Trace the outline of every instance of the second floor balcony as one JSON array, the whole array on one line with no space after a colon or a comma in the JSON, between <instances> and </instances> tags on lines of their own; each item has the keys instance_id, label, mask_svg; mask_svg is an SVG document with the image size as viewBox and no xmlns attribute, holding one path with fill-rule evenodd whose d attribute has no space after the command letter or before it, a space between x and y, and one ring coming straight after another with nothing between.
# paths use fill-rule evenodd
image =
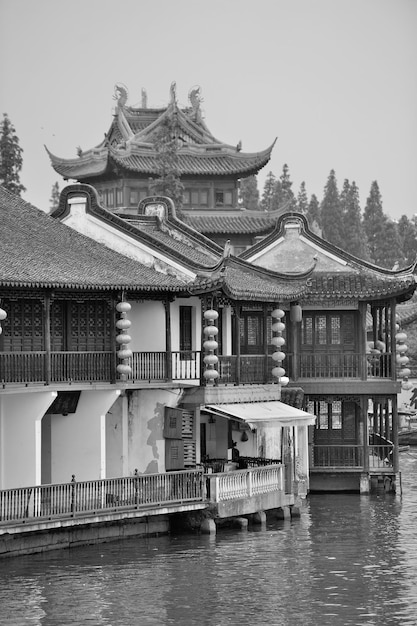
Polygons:
<instances>
[{"instance_id":1,"label":"second floor balcony","mask_svg":"<svg viewBox=\"0 0 417 626\"><path fill-rule=\"evenodd\" d=\"M112 352L55 352L37 351L35 352L0 352L0 382L3 386L11 384L29 384L115 383L119 380L116 368L117 362L116 355ZM287 373L291 381L321 380L395 380L396 373L390 353L377 354L321 352L313 354L306 353L295 355L287 354L284 365ZM172 352L157 351L153 352L135 352L129 361L132 371L125 379L128 384L141 383L181 381L185 383L204 384L203 371L204 366L203 355L200 351L178 351ZM244 355L220 355L218 365L219 378L216 383L221 385L252 384L266 384L275 382L271 372L275 364L270 355Z\"/></svg>"}]
</instances>

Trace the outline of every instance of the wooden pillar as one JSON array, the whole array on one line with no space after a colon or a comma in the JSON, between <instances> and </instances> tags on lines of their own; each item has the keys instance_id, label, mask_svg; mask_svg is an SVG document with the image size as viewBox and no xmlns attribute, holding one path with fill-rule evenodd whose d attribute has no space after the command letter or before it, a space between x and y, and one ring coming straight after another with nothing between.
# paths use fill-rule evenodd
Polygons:
<instances>
[{"instance_id":1,"label":"wooden pillar","mask_svg":"<svg viewBox=\"0 0 417 626\"><path fill-rule=\"evenodd\" d=\"M165 316L165 330L166 340L165 344L166 352L166 376L168 380L172 380L172 359L171 330L171 324L170 305L171 303L169 299L164 300Z\"/></svg>"},{"instance_id":2,"label":"wooden pillar","mask_svg":"<svg viewBox=\"0 0 417 626\"><path fill-rule=\"evenodd\" d=\"M360 321L358 331L359 335L358 338L358 342L360 357L360 361L358 365L360 369L360 375L362 380L366 380L368 373L368 363L366 355L367 349L366 324L366 317L367 307L366 303L359 302L359 315Z\"/></svg>"},{"instance_id":3,"label":"wooden pillar","mask_svg":"<svg viewBox=\"0 0 417 626\"><path fill-rule=\"evenodd\" d=\"M392 431L393 453L393 469L395 473L399 473L399 447L398 432L399 428L398 407L398 403L397 396L395 395L391 397L392 407Z\"/></svg>"},{"instance_id":4,"label":"wooden pillar","mask_svg":"<svg viewBox=\"0 0 417 626\"><path fill-rule=\"evenodd\" d=\"M396 380L396 317L396 302L394 298L390 301L390 337L391 369L390 367L391 377L390 375L391 380ZM388 344L387 346L387 352L388 350Z\"/></svg>"},{"instance_id":5,"label":"wooden pillar","mask_svg":"<svg viewBox=\"0 0 417 626\"><path fill-rule=\"evenodd\" d=\"M268 371L268 335L267 331L268 313L268 307L265 302L263 305L263 341L264 363L264 374L263 378L265 384L268 383L269 378Z\"/></svg>"},{"instance_id":6,"label":"wooden pillar","mask_svg":"<svg viewBox=\"0 0 417 626\"><path fill-rule=\"evenodd\" d=\"M110 382L115 385L117 376L117 364L118 356L117 358L116 329L116 311L117 297L114 293L109 301L110 311L110 331L112 351L111 358L111 378ZM120 297L118 301L121 301L121 295Z\"/></svg>"},{"instance_id":7,"label":"wooden pillar","mask_svg":"<svg viewBox=\"0 0 417 626\"><path fill-rule=\"evenodd\" d=\"M241 307L238 303L235 306L235 341L236 363L236 384L239 385L240 383L240 364L241 366L240 359L240 327L241 311Z\"/></svg>"},{"instance_id":8,"label":"wooden pillar","mask_svg":"<svg viewBox=\"0 0 417 626\"><path fill-rule=\"evenodd\" d=\"M363 467L365 472L369 472L369 437L368 414L368 398L366 397L360 401L359 407L363 422L363 450L364 458Z\"/></svg>"},{"instance_id":9,"label":"wooden pillar","mask_svg":"<svg viewBox=\"0 0 417 626\"><path fill-rule=\"evenodd\" d=\"M49 385L51 381L51 298L50 293L47 293L44 298L44 303L45 318L44 322L45 344L45 384Z\"/></svg>"}]
</instances>

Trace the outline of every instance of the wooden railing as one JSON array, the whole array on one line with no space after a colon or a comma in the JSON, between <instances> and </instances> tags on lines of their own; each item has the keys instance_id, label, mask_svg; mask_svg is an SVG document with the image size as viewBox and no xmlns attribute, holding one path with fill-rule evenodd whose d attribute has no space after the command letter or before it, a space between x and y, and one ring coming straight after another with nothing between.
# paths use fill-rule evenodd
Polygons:
<instances>
[{"instance_id":1,"label":"wooden railing","mask_svg":"<svg viewBox=\"0 0 417 626\"><path fill-rule=\"evenodd\" d=\"M4 490L0 491L0 523L21 522L39 519L100 513L125 507L137 509L143 507L156 506L186 502L200 502L206 500L205 481L202 469L166 473L138 475L129 477L90 481L65 483Z\"/></svg>"},{"instance_id":2,"label":"wooden railing","mask_svg":"<svg viewBox=\"0 0 417 626\"><path fill-rule=\"evenodd\" d=\"M112 372L112 352L51 352L51 374L50 376L51 382L60 382L64 381L77 382L105 382L111 380Z\"/></svg>"},{"instance_id":3,"label":"wooden railing","mask_svg":"<svg viewBox=\"0 0 417 626\"><path fill-rule=\"evenodd\" d=\"M364 448L362 445L318 445L314 444L313 449L314 467L327 468L363 468L365 463ZM393 444L387 444L383 445L368 445L368 457L367 461L370 469L392 467L393 461L393 452L394 448Z\"/></svg>"},{"instance_id":4,"label":"wooden railing","mask_svg":"<svg viewBox=\"0 0 417 626\"><path fill-rule=\"evenodd\" d=\"M115 354L111 352L68 352L64 351L48 353L40 352L0 352L0 383L41 383L80 382L113 382L117 379ZM283 365L290 380L316 379L368 379L373 378L392 379L391 356L387 353L377 355L353 353L338 354L332 353L287 355ZM202 372L202 356L200 351L176 351L169 353L162 351L134 352L129 362L133 372L126 378L132 382L141 381L200 380ZM229 356L219 355L217 384L264 384L274 382L272 370L275 365L270 355L233 355Z\"/></svg>"},{"instance_id":5,"label":"wooden railing","mask_svg":"<svg viewBox=\"0 0 417 626\"><path fill-rule=\"evenodd\" d=\"M267 493L278 490L284 492L284 466L280 464L261 467L207 475L209 500L212 502L219 502L250 497L254 495Z\"/></svg>"}]
</instances>

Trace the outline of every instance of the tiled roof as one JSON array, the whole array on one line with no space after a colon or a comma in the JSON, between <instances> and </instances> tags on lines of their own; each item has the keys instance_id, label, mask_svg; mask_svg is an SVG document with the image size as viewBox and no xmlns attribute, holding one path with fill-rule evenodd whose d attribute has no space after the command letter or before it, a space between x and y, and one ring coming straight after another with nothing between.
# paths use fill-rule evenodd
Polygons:
<instances>
[{"instance_id":1,"label":"tiled roof","mask_svg":"<svg viewBox=\"0 0 417 626\"><path fill-rule=\"evenodd\" d=\"M274 228L276 222L277 216L273 214L267 214L260 212L256 215L251 214L249 215L244 211L235 212L229 215L227 211L222 214L210 215L208 211L203 214L194 213L183 211L183 215L185 223L202 233L219 234L263 234Z\"/></svg>"},{"instance_id":2,"label":"tiled roof","mask_svg":"<svg viewBox=\"0 0 417 626\"><path fill-rule=\"evenodd\" d=\"M123 106L116 107L116 113L104 141L100 145L81 154L78 158L62 159L48 152L53 168L65 178L71 178L81 181L104 173L108 165L112 163L128 171L148 175L159 175L154 144L156 133L165 120L174 116L176 120L176 132L179 145L177 156L180 175L205 175L214 176L231 175L239 177L255 174L269 161L274 143L265 150L254 153L243 153L239 145L234 146L218 141L209 130L201 117L196 116L190 108L180 109L172 99L166 108L153 110Z\"/></svg>"},{"instance_id":3,"label":"tiled roof","mask_svg":"<svg viewBox=\"0 0 417 626\"><path fill-rule=\"evenodd\" d=\"M79 233L0 187L0 285L30 287L38 286L65 287L88 289L127 289L141 291L180 291L183 287L183 283L175 277L158 272L111 250L103 245Z\"/></svg>"},{"instance_id":4,"label":"tiled roof","mask_svg":"<svg viewBox=\"0 0 417 626\"><path fill-rule=\"evenodd\" d=\"M411 273L404 276L390 276L369 272L352 273L346 274L338 273L333 275L328 273L314 272L308 282L309 286L309 297L320 297L324 299L328 298L355 299L364 300L381 298L387 296L392 296L399 295L407 291L415 285L415 281L414 277Z\"/></svg>"},{"instance_id":5,"label":"tiled roof","mask_svg":"<svg viewBox=\"0 0 417 626\"><path fill-rule=\"evenodd\" d=\"M228 175L233 174L247 176L258 171L269 161L272 147L263 152L252 154L247 154L239 152L231 153L221 150L216 153L193 152L180 149L177 155L178 168L180 175ZM158 170L155 151L151 150L142 150L138 147L126 154L115 150L110 150L110 158L117 164L130 171L158 175Z\"/></svg>"},{"instance_id":6,"label":"tiled roof","mask_svg":"<svg viewBox=\"0 0 417 626\"><path fill-rule=\"evenodd\" d=\"M224 293L233 299L263 302L286 302L296 300L302 297L308 290L307 275L284 276L258 267L252 266L234 257L229 257L222 261L216 270L205 276L199 275L190 289L196 291L222 289Z\"/></svg>"},{"instance_id":7,"label":"tiled roof","mask_svg":"<svg viewBox=\"0 0 417 626\"><path fill-rule=\"evenodd\" d=\"M211 267L217 263L220 257L220 251L217 255L213 252L210 252L208 249L204 250L203 245L197 246L195 241L193 241L184 234L176 231L172 225L164 231L155 216L153 219L146 219L124 218L126 222L137 228L140 232L154 239L156 243L164 247L165 250L184 258L187 262L191 261L200 265Z\"/></svg>"}]
</instances>

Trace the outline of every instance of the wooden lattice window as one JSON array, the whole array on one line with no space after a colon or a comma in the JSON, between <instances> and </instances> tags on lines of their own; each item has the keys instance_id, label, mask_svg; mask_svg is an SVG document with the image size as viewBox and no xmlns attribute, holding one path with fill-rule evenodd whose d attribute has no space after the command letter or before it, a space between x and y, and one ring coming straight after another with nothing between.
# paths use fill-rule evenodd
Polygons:
<instances>
[{"instance_id":1,"label":"wooden lattice window","mask_svg":"<svg viewBox=\"0 0 417 626\"><path fill-rule=\"evenodd\" d=\"M27 352L42 351L45 349L44 334L44 311L42 303L36 300L22 300L18 301L11 301L5 302L3 308L7 309L7 318L2 322L3 330L3 349L6 351L20 351Z\"/></svg>"}]
</instances>

